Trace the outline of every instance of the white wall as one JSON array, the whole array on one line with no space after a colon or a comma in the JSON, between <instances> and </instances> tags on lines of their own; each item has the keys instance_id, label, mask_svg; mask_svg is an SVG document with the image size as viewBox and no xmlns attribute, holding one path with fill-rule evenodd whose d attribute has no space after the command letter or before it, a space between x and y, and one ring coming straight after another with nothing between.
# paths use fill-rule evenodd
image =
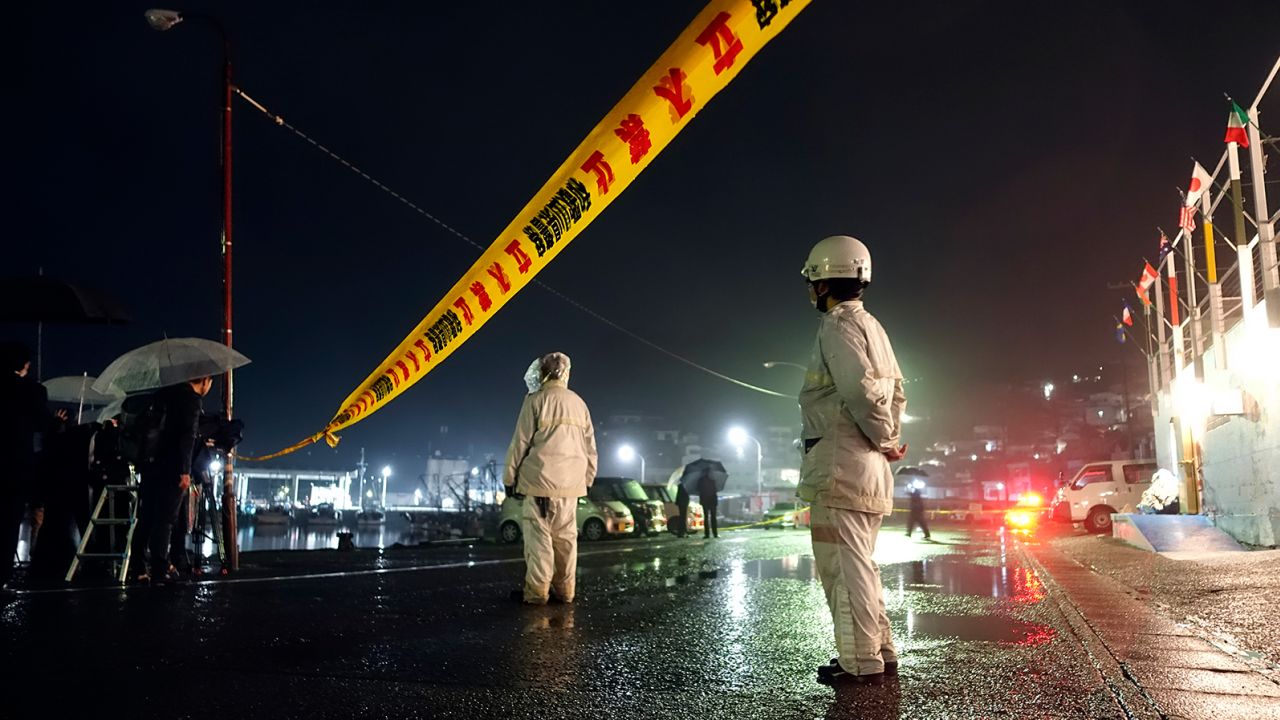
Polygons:
<instances>
[{"instance_id":1,"label":"white wall","mask_svg":"<svg viewBox=\"0 0 1280 720\"><path fill-rule=\"evenodd\" d=\"M1280 330L1265 327L1265 306L1258 307L1248 323L1237 324L1226 336L1228 371L1219 371L1212 356L1206 357L1206 392L1199 402L1188 402L1186 393L1162 391L1154 429L1159 466L1182 473L1177 462L1181 452L1170 423L1175 408L1182 410L1199 405L1206 416L1201 436L1204 514L1239 541L1257 545L1275 546L1280 538ZM1206 406L1214 395L1230 396L1227 390L1242 392L1244 414L1214 415Z\"/></svg>"}]
</instances>

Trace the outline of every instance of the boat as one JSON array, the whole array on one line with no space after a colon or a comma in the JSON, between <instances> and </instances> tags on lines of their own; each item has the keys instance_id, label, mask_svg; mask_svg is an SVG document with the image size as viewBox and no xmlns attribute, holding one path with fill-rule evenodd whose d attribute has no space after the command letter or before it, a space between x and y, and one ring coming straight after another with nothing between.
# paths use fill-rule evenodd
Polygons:
<instances>
[{"instance_id":1,"label":"boat","mask_svg":"<svg viewBox=\"0 0 1280 720\"><path fill-rule=\"evenodd\" d=\"M282 505L274 504L268 507L258 507L255 511L253 516L256 524L261 525L288 525L290 518L290 514L287 508Z\"/></svg>"},{"instance_id":2,"label":"boat","mask_svg":"<svg viewBox=\"0 0 1280 720\"><path fill-rule=\"evenodd\" d=\"M373 525L380 525L385 523L386 517L384 512L375 508L368 508L357 513L356 518L357 524L362 526Z\"/></svg>"},{"instance_id":3,"label":"boat","mask_svg":"<svg viewBox=\"0 0 1280 720\"><path fill-rule=\"evenodd\" d=\"M320 503L313 508L309 523L312 525L335 525L341 522L342 518L342 512L336 509L332 503Z\"/></svg>"}]
</instances>

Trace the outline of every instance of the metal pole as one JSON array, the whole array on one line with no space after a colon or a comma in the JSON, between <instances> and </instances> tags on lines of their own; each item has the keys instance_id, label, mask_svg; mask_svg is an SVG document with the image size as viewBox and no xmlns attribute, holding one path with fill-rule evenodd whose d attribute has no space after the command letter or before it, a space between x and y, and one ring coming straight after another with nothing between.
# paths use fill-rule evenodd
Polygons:
<instances>
[{"instance_id":1,"label":"metal pole","mask_svg":"<svg viewBox=\"0 0 1280 720\"><path fill-rule=\"evenodd\" d=\"M1194 258L1194 250L1191 233L1184 230L1183 236L1185 240L1185 263L1187 279L1186 283L1189 311L1189 324L1193 357L1193 368L1194 376L1202 381L1204 377L1203 364L1203 345L1200 335L1201 315L1195 285L1196 277Z\"/></svg>"},{"instance_id":2,"label":"metal pole","mask_svg":"<svg viewBox=\"0 0 1280 720\"><path fill-rule=\"evenodd\" d=\"M1249 311L1255 306L1255 293L1254 272L1252 252L1249 246L1250 236L1245 227L1238 147L1236 142L1227 143L1230 175L1230 186L1234 212L1235 240L1238 259L1238 277L1239 277L1243 316L1247 318Z\"/></svg>"},{"instance_id":3,"label":"metal pole","mask_svg":"<svg viewBox=\"0 0 1280 720\"><path fill-rule=\"evenodd\" d=\"M1266 195L1263 152L1258 122L1258 113L1256 104L1248 110L1250 122L1247 129L1250 144L1249 149L1254 201L1253 215L1257 220L1260 256L1262 268L1263 296L1267 303L1267 314L1270 327L1280 328L1280 270L1277 266L1277 251L1274 239L1274 228L1268 220L1269 214Z\"/></svg>"},{"instance_id":4,"label":"metal pole","mask_svg":"<svg viewBox=\"0 0 1280 720\"><path fill-rule=\"evenodd\" d=\"M1213 229L1211 193L1212 186L1203 192L1200 199L1202 212L1207 275L1209 286L1209 308L1215 367L1219 370L1225 370L1227 366L1224 333L1224 318L1221 288L1218 280L1215 243Z\"/></svg>"},{"instance_id":5,"label":"metal pole","mask_svg":"<svg viewBox=\"0 0 1280 720\"><path fill-rule=\"evenodd\" d=\"M1157 354L1159 370L1159 378L1158 389L1163 389L1170 381L1172 374L1172 365L1170 361L1169 349L1166 340L1165 316L1162 284L1157 267L1157 272L1153 285L1156 313L1156 336L1158 348ZM1158 399L1154 399L1157 403L1158 408Z\"/></svg>"},{"instance_id":6,"label":"metal pole","mask_svg":"<svg viewBox=\"0 0 1280 720\"><path fill-rule=\"evenodd\" d=\"M761 497L762 493L762 446L758 439L751 437L752 441L756 444L757 450L757 461L756 465L757 485L757 498ZM761 499L761 503L763 507L763 502Z\"/></svg>"},{"instance_id":7,"label":"metal pole","mask_svg":"<svg viewBox=\"0 0 1280 720\"><path fill-rule=\"evenodd\" d=\"M639 457L640 463L640 481L643 486L645 481L646 469L646 463L645 458L641 455L637 453L637 457Z\"/></svg>"},{"instance_id":8,"label":"metal pole","mask_svg":"<svg viewBox=\"0 0 1280 720\"><path fill-rule=\"evenodd\" d=\"M215 23L222 36L224 52L224 69L222 89L222 163L223 187L222 192L223 208L222 249L224 264L223 292L224 298L223 337L225 345L229 348L233 347L232 334L232 112L233 74L230 43L221 26ZM230 571L238 571L237 502L234 485L234 457L229 452L224 466L223 485L223 509L227 555ZM229 369L223 377L223 395L225 419L229 421L233 418L233 373Z\"/></svg>"}]
</instances>

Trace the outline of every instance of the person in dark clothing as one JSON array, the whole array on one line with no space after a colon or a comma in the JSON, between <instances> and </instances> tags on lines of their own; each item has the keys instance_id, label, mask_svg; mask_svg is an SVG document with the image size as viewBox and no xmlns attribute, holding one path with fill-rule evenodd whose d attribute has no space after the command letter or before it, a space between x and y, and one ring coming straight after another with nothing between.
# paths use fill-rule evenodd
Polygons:
<instances>
[{"instance_id":1,"label":"person in dark clothing","mask_svg":"<svg viewBox=\"0 0 1280 720\"><path fill-rule=\"evenodd\" d=\"M925 540L931 540L930 532L925 518L924 509L924 501L920 488L917 487L912 489L909 498L909 514L906 535L911 537L916 527L920 527L923 531Z\"/></svg>"},{"instance_id":2,"label":"person in dark clothing","mask_svg":"<svg viewBox=\"0 0 1280 720\"><path fill-rule=\"evenodd\" d=\"M212 378L204 377L157 390L155 401L164 407L164 421L154 460L141 469L141 509L146 519L146 545L149 552L149 580L154 585L162 585L172 579L169 574L169 560L172 529L177 520L181 504L191 483L192 466L197 444L202 399L212 387Z\"/></svg>"},{"instance_id":3,"label":"person in dark clothing","mask_svg":"<svg viewBox=\"0 0 1280 720\"><path fill-rule=\"evenodd\" d=\"M676 496L676 502L679 518L678 536L683 538L688 534L688 509L690 501L690 496L683 484L679 484Z\"/></svg>"},{"instance_id":4,"label":"person in dark clothing","mask_svg":"<svg viewBox=\"0 0 1280 720\"><path fill-rule=\"evenodd\" d=\"M88 519L91 455L95 438L101 426L96 422L66 427L63 431L47 438L41 451L40 494L44 507L44 517L39 541L31 550L30 577L51 580L64 577L75 555L81 535L86 528Z\"/></svg>"},{"instance_id":5,"label":"person in dark clothing","mask_svg":"<svg viewBox=\"0 0 1280 720\"><path fill-rule=\"evenodd\" d=\"M38 434L55 432L66 415L65 410L56 415L49 412L46 389L28 375L31 357L29 349L20 343L2 343L0 347L0 588L8 583L12 577L14 558L25 505L32 491L37 469L36 438Z\"/></svg>"},{"instance_id":6,"label":"person in dark clothing","mask_svg":"<svg viewBox=\"0 0 1280 720\"><path fill-rule=\"evenodd\" d=\"M699 498L704 510L704 538L718 537L717 507L718 501L716 483L709 473L704 473L698 482Z\"/></svg>"}]
</instances>

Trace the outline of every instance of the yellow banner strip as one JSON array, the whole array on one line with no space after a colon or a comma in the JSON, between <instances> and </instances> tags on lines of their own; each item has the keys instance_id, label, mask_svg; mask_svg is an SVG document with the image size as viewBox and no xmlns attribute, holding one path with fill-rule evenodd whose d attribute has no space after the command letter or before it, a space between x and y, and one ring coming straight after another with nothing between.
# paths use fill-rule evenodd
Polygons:
<instances>
[{"instance_id":1,"label":"yellow banner strip","mask_svg":"<svg viewBox=\"0 0 1280 720\"><path fill-rule=\"evenodd\" d=\"M460 347L551 261L626 188L716 94L732 80L751 58L793 20L810 0L713 0L583 141L473 265L401 343L344 401L324 429L299 443L269 455L241 460L264 460L284 455L323 439L333 446L338 441L335 433L359 422L412 386Z\"/></svg>"}]
</instances>

